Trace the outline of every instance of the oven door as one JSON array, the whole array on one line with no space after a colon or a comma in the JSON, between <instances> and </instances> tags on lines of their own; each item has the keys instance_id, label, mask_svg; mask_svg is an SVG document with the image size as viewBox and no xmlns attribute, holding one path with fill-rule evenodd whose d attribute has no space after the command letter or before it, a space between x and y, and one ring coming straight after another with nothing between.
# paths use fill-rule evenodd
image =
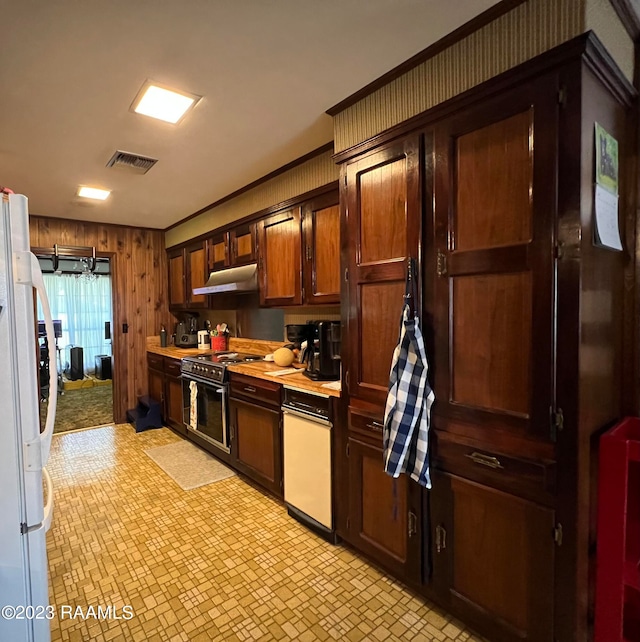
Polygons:
<instances>
[{"instance_id":1,"label":"oven door","mask_svg":"<svg viewBox=\"0 0 640 642\"><path fill-rule=\"evenodd\" d=\"M226 452L230 452L228 435L226 399L227 395L227 385L201 380L195 377L183 374L183 400L184 414L183 421L188 431L196 433L207 441ZM195 416L192 416L192 381L195 385Z\"/></svg>"}]
</instances>

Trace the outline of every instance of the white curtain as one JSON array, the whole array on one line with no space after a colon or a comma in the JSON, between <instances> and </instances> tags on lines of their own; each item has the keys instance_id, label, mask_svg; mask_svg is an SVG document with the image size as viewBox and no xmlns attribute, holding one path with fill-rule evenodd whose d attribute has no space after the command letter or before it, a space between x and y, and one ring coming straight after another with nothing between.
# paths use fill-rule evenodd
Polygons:
<instances>
[{"instance_id":1,"label":"white curtain","mask_svg":"<svg viewBox=\"0 0 640 642\"><path fill-rule=\"evenodd\" d=\"M83 348L84 373L95 371L95 355L111 355L111 340L105 340L105 322L112 322L111 275L99 275L94 279L78 278L73 274L44 274L44 281L51 308L52 318L62 320L62 337L58 339L58 346L61 350L62 367L65 368L65 362L68 358L68 346L79 346ZM42 311L38 303L38 319L43 320Z\"/></svg>"}]
</instances>

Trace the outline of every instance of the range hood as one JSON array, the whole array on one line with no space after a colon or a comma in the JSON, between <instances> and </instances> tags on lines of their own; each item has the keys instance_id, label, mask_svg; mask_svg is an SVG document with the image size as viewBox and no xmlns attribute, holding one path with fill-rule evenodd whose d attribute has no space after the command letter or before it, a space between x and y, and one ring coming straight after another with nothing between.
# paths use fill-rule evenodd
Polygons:
<instances>
[{"instance_id":1,"label":"range hood","mask_svg":"<svg viewBox=\"0 0 640 642\"><path fill-rule=\"evenodd\" d=\"M212 272L206 284L202 287L193 289L193 295L206 295L227 292L244 292L257 291L258 287L257 264L251 264L245 266Z\"/></svg>"}]
</instances>

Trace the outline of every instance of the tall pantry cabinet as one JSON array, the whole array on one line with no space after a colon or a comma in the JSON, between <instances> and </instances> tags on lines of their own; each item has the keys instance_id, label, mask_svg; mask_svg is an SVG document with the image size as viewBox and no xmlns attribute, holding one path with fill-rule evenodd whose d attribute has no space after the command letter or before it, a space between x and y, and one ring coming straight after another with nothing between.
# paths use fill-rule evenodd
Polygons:
<instances>
[{"instance_id":1,"label":"tall pantry cabinet","mask_svg":"<svg viewBox=\"0 0 640 642\"><path fill-rule=\"evenodd\" d=\"M620 417L625 262L629 254L594 246L594 126L599 123L619 142L621 195L625 188L625 164L634 91L593 34L586 34L336 157L342 163L344 359L346 429L338 433L338 474L344 483L346 499L338 500L338 531L347 541L493 640L580 641L587 639L593 562L596 468L592 466L599 433ZM391 356L397 339L407 260L412 256L422 265L420 317L430 360L430 380L436 394L431 427L432 491L423 490L404 476L394 481L383 472L381 427ZM620 220L624 222L624 198L620 199Z\"/></svg>"}]
</instances>

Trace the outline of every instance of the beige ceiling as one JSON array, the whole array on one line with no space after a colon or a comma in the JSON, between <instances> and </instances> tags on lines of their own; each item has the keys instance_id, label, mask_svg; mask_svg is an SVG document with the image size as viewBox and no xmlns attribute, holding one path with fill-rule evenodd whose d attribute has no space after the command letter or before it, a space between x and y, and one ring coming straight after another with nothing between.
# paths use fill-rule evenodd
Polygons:
<instances>
[{"instance_id":1,"label":"beige ceiling","mask_svg":"<svg viewBox=\"0 0 640 642\"><path fill-rule=\"evenodd\" d=\"M0 41L0 183L28 196L32 214L163 228L332 140L332 121L324 111L489 7L497 0L58 0L3 0L0 4L3 26ZM147 78L205 97L180 125L170 125L128 111L141 86ZM159 158L157 165L143 176L104 167L116 149ZM79 202L75 194L80 183L114 190L105 203Z\"/></svg>"}]
</instances>

